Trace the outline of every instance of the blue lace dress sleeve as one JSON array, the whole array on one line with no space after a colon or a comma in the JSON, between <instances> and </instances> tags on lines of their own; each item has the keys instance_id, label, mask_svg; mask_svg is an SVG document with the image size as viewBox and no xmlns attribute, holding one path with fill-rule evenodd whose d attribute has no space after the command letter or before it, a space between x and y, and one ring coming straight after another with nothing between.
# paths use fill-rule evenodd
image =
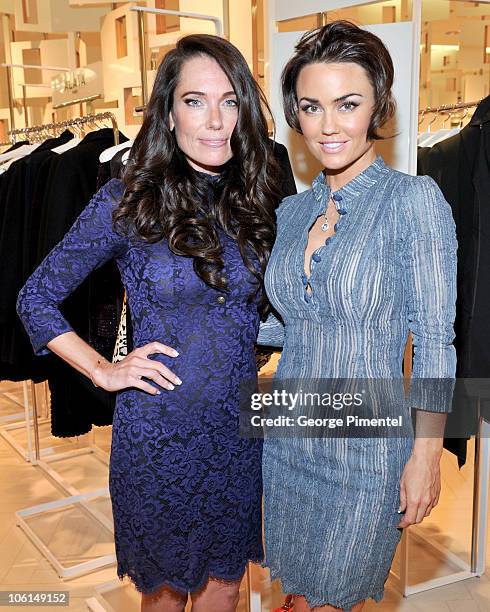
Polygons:
<instances>
[{"instance_id":1,"label":"blue lace dress sleeve","mask_svg":"<svg viewBox=\"0 0 490 612\"><path fill-rule=\"evenodd\" d=\"M124 252L127 242L126 238L115 231L112 226L112 212L122 193L122 183L114 178L97 192L66 235L53 249L30 277L20 292L17 301L17 311L28 333L34 350L37 355L49 354L46 344L59 335L74 330L60 311L60 304L88 275L93 269Z\"/></svg>"}]
</instances>

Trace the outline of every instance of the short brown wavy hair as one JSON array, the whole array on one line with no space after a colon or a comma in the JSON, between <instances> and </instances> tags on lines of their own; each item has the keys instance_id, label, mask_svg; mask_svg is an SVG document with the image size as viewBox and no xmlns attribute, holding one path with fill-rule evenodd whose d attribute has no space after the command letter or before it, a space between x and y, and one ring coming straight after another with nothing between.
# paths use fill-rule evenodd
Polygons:
<instances>
[{"instance_id":1,"label":"short brown wavy hair","mask_svg":"<svg viewBox=\"0 0 490 612\"><path fill-rule=\"evenodd\" d=\"M307 65L315 63L339 63L346 62L358 64L365 70L374 90L375 103L367 135L368 140L378 140L384 138L375 131L395 115L396 104L391 91L394 78L394 71L392 59L386 47L379 37L346 20L338 20L305 33L295 47L295 52L284 68L281 77L284 111L287 123L297 132L302 134L297 114L298 104L296 92L297 80L302 69Z\"/></svg>"}]
</instances>

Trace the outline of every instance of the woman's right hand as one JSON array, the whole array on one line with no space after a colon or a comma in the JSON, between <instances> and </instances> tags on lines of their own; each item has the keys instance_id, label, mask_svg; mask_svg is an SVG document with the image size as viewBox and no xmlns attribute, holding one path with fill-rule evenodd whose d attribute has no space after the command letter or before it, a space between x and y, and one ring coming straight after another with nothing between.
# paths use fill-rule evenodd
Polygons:
<instances>
[{"instance_id":1,"label":"woman's right hand","mask_svg":"<svg viewBox=\"0 0 490 612\"><path fill-rule=\"evenodd\" d=\"M119 362L113 363L104 360L98 363L93 370L90 376L94 384L108 391L118 391L132 386L153 395L159 395L161 390L141 379L145 378L150 379L159 386L172 391L175 385L179 385L183 382L168 368L157 361L149 359L149 355L160 353L172 357L178 357L178 352L168 346L158 342L152 342L134 350Z\"/></svg>"}]
</instances>

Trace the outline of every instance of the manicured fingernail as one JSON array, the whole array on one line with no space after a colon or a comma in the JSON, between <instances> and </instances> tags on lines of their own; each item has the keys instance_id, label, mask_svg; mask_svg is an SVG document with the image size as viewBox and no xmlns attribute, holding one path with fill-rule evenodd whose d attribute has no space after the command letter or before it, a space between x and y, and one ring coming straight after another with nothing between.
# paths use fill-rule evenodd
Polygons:
<instances>
[{"instance_id":1,"label":"manicured fingernail","mask_svg":"<svg viewBox=\"0 0 490 612\"><path fill-rule=\"evenodd\" d=\"M157 390L156 393L156 395L160 395L161 393L161 392Z\"/></svg>"},{"instance_id":2,"label":"manicured fingernail","mask_svg":"<svg viewBox=\"0 0 490 612\"><path fill-rule=\"evenodd\" d=\"M179 353L175 350L173 350L172 353L173 356L175 357L179 355Z\"/></svg>"},{"instance_id":3,"label":"manicured fingernail","mask_svg":"<svg viewBox=\"0 0 490 612\"><path fill-rule=\"evenodd\" d=\"M181 385L182 383L181 379L177 377L175 378L175 382L177 385Z\"/></svg>"},{"instance_id":4,"label":"manicured fingernail","mask_svg":"<svg viewBox=\"0 0 490 612\"><path fill-rule=\"evenodd\" d=\"M399 508L397 512L399 515L402 511L401 508Z\"/></svg>"},{"instance_id":5,"label":"manicured fingernail","mask_svg":"<svg viewBox=\"0 0 490 612\"><path fill-rule=\"evenodd\" d=\"M170 390L174 390L175 389L174 385L173 385L170 383L168 383L168 387Z\"/></svg>"}]
</instances>

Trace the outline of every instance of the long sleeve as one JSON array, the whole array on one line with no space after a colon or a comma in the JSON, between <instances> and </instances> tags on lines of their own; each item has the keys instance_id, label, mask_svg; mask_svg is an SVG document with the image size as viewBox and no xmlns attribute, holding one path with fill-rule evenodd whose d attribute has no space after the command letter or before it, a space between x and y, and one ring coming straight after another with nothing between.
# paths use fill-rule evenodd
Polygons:
<instances>
[{"instance_id":1,"label":"long sleeve","mask_svg":"<svg viewBox=\"0 0 490 612\"><path fill-rule=\"evenodd\" d=\"M46 344L54 338L73 329L60 310L60 303L81 284L90 272L112 258L122 255L127 245L127 239L113 230L112 213L122 194L123 188L121 181L113 179L97 192L61 241L53 249L30 277L18 295L17 304L17 311L30 337L36 355L44 355L49 353Z\"/></svg>"},{"instance_id":2,"label":"long sleeve","mask_svg":"<svg viewBox=\"0 0 490 612\"><path fill-rule=\"evenodd\" d=\"M450 207L437 185L429 176L414 178L406 194L406 231L404 258L405 267L404 282L408 299L408 318L414 349L410 404L413 408L437 412L450 412L456 365L456 353L453 344L456 301L456 286L457 244L454 223Z\"/></svg>"},{"instance_id":3,"label":"long sleeve","mask_svg":"<svg viewBox=\"0 0 490 612\"><path fill-rule=\"evenodd\" d=\"M261 323L257 340L257 344L261 345L277 347L282 347L284 343L284 324L280 321L276 315L271 312L268 316L265 322Z\"/></svg>"}]
</instances>

